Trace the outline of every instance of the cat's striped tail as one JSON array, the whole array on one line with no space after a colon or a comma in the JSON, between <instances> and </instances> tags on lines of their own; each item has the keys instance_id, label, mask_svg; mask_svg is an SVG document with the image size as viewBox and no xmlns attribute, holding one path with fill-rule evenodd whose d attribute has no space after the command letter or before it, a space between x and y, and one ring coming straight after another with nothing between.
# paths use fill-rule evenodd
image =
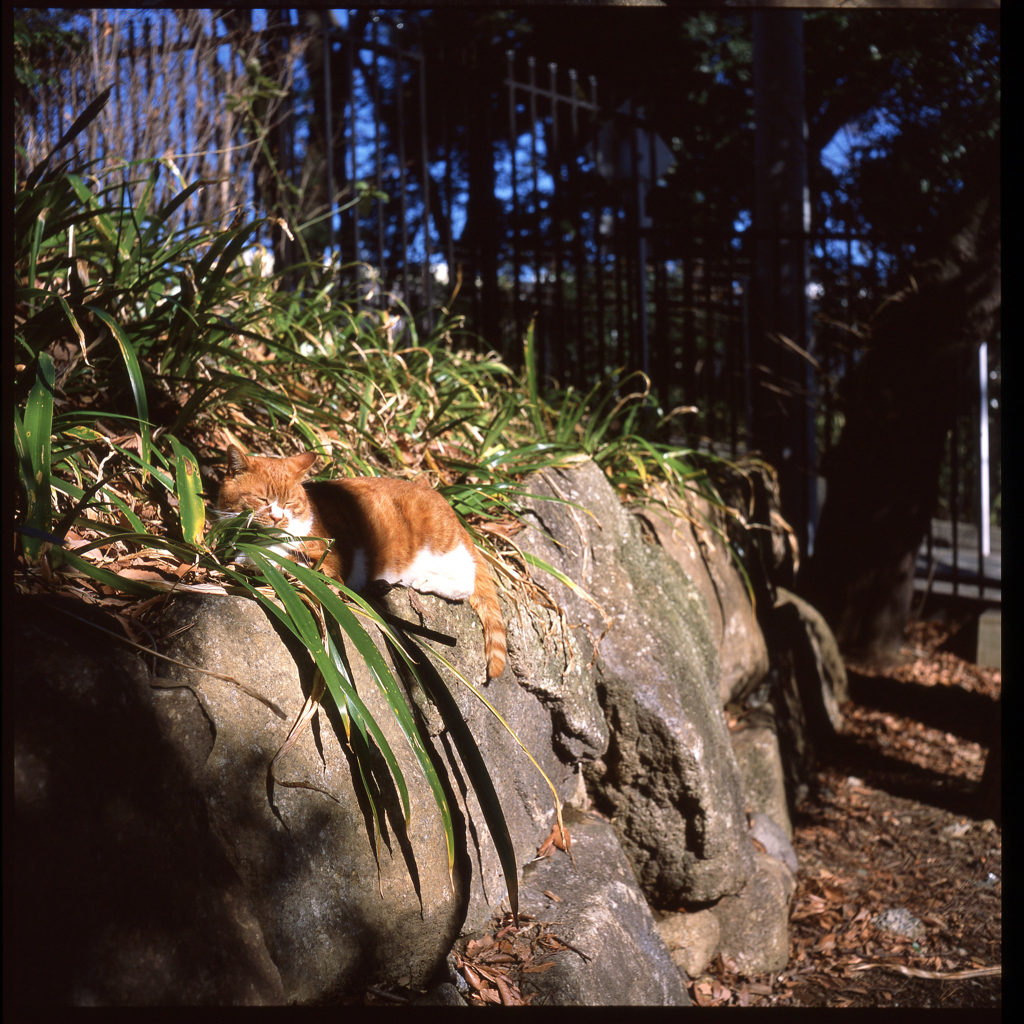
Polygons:
<instances>
[{"instance_id":1,"label":"cat's striped tail","mask_svg":"<svg viewBox=\"0 0 1024 1024\"><path fill-rule=\"evenodd\" d=\"M473 593L469 598L469 603L480 619L483 627L485 655L488 679L496 678L502 674L506 661L507 652L505 627L495 585L488 566L481 552L474 546L473 550L476 567Z\"/></svg>"}]
</instances>

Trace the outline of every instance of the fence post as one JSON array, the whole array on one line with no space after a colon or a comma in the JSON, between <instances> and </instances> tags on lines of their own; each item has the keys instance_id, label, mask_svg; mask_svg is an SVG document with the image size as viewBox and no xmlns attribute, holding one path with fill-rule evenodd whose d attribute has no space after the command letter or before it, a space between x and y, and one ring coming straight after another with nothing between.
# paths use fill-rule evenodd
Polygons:
<instances>
[{"instance_id":1,"label":"fence post","mask_svg":"<svg viewBox=\"0 0 1024 1024\"><path fill-rule=\"evenodd\" d=\"M979 436L980 512L979 531L980 551L982 555L987 556L991 553L990 519L989 441L988 402L988 348L987 341L983 341L979 348L979 383L980 387L979 406Z\"/></svg>"},{"instance_id":2,"label":"fence post","mask_svg":"<svg viewBox=\"0 0 1024 1024\"><path fill-rule=\"evenodd\" d=\"M330 11L321 11L321 19L324 47L323 70L325 123L324 128L327 170L327 198L330 215L328 219L329 227L329 246L333 257L336 243L334 222L335 196L333 125L331 67L333 48L330 36Z\"/></svg>"},{"instance_id":3,"label":"fence post","mask_svg":"<svg viewBox=\"0 0 1024 1024\"><path fill-rule=\"evenodd\" d=\"M755 442L778 471L783 512L796 533L805 556L812 553L817 518L816 449L813 397L814 380L809 362L777 340L781 334L804 352L808 347L807 312L807 277L810 216L807 176L803 70L804 64L802 11L758 10L754 12L754 71L756 196L754 225L756 245L755 329L752 335L753 361L769 368L754 396Z\"/></svg>"}]
</instances>

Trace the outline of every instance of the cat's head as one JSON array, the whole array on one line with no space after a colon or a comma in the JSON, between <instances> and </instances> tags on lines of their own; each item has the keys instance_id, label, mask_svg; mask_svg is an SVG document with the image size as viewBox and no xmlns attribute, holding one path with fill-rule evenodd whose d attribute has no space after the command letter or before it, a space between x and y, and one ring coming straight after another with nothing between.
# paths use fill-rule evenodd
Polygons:
<instances>
[{"instance_id":1,"label":"cat's head","mask_svg":"<svg viewBox=\"0 0 1024 1024\"><path fill-rule=\"evenodd\" d=\"M298 536L308 536L312 527L313 518L309 500L301 484L318 456L310 452L283 458L276 458L246 455L236 446L230 445L227 450L227 471L221 486L214 514L223 519L242 513L250 513L253 524L279 529Z\"/></svg>"}]
</instances>

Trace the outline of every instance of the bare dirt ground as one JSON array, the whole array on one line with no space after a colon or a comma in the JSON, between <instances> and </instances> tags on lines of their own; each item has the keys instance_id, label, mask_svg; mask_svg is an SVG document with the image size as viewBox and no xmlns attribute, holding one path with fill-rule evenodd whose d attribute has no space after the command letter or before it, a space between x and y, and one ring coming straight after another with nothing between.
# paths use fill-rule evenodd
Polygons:
<instances>
[{"instance_id":1,"label":"bare dirt ground","mask_svg":"<svg viewBox=\"0 0 1024 1024\"><path fill-rule=\"evenodd\" d=\"M1001 686L1001 671L977 667L954 653L956 627L929 622L910 625L900 653L888 667L848 666L852 701L844 707L848 730L817 776L818 791L799 808L793 843L801 866L791 912L791 959L785 970L773 975L745 978L720 962L690 989L694 1000L701 1005L846 1006L997 1008L1001 1006L1001 826L981 812L977 792Z\"/></svg>"}]
</instances>

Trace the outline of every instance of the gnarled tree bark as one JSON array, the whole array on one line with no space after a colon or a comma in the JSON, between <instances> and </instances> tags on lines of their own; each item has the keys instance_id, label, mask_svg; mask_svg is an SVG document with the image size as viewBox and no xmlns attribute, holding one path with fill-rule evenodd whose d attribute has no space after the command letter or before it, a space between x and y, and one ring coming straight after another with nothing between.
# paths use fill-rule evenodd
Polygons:
<instances>
[{"instance_id":1,"label":"gnarled tree bark","mask_svg":"<svg viewBox=\"0 0 1024 1024\"><path fill-rule=\"evenodd\" d=\"M952 233L913 269L905 287L882 305L873 323L871 347L849 383L846 426L824 469L828 484L814 555L799 576L798 589L827 618L845 654L871 658L897 645L910 609L916 556L937 504L940 472L948 433L954 422L956 390L981 341L989 338L997 326L1001 299L998 155L990 161L978 161L983 171L958 207L962 217Z\"/></svg>"}]
</instances>

